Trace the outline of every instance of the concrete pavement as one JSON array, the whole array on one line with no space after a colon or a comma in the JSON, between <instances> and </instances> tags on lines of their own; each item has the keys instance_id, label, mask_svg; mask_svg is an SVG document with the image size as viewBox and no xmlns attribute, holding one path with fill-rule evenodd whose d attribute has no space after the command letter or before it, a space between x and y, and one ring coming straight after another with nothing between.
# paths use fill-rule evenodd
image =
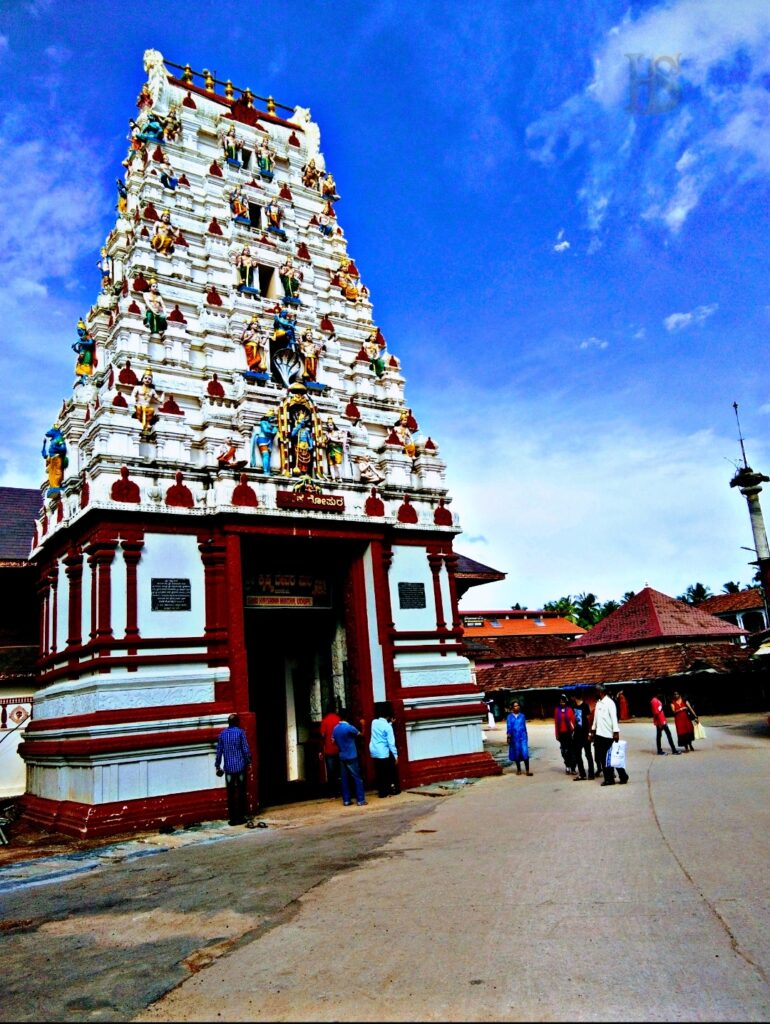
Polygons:
<instances>
[{"instance_id":1,"label":"concrete pavement","mask_svg":"<svg viewBox=\"0 0 770 1024\"><path fill-rule=\"evenodd\" d=\"M474 1020L767 1020L770 1015L770 920L766 879L770 798L767 742L716 728L692 755L656 757L652 725L636 723L623 727L630 751L630 785L607 789L588 781L577 784L563 773L549 726L531 726L532 746L541 748L532 779L508 774L468 788L383 846L377 857L306 892L292 918L221 959L140 1015L139 1020Z\"/></svg>"}]
</instances>

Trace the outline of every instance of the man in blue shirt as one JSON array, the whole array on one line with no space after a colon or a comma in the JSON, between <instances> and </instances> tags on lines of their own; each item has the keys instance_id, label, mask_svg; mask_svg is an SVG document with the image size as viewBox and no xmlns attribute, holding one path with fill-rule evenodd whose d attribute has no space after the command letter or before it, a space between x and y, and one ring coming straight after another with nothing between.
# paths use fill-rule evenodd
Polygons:
<instances>
[{"instance_id":1,"label":"man in blue shirt","mask_svg":"<svg viewBox=\"0 0 770 1024\"><path fill-rule=\"evenodd\" d=\"M383 798L400 792L397 770L398 755L392 723L392 711L388 702L375 703L369 749L374 765L379 798Z\"/></svg>"},{"instance_id":2,"label":"man in blue shirt","mask_svg":"<svg viewBox=\"0 0 770 1024\"><path fill-rule=\"evenodd\" d=\"M236 826L244 824L246 817L246 769L251 763L252 758L245 731L239 727L239 715L231 714L228 718L228 726L219 735L216 748L215 767L217 776L225 776L228 806L229 825Z\"/></svg>"},{"instance_id":3,"label":"man in blue shirt","mask_svg":"<svg viewBox=\"0 0 770 1024\"><path fill-rule=\"evenodd\" d=\"M339 750L340 778L343 805L351 806L350 780L352 779L355 787L357 806L362 806L366 804L363 780L358 758L358 753L355 740L360 734L359 730L349 723L347 709L342 709L339 713L341 720L332 733L332 737Z\"/></svg>"}]
</instances>

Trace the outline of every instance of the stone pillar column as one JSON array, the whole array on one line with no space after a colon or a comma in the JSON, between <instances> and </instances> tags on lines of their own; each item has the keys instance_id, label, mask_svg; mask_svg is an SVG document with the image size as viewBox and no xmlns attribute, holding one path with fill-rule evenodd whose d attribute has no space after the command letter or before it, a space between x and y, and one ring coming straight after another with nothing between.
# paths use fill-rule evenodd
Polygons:
<instances>
[{"instance_id":1,"label":"stone pillar column","mask_svg":"<svg viewBox=\"0 0 770 1024\"><path fill-rule=\"evenodd\" d=\"M69 606L67 646L71 648L78 647L82 644L82 593L83 553L78 547L72 547L64 560L65 570L69 580Z\"/></svg>"},{"instance_id":2,"label":"stone pillar column","mask_svg":"<svg viewBox=\"0 0 770 1024\"><path fill-rule=\"evenodd\" d=\"M446 631L446 622L444 617L443 600L441 591L440 574L443 563L443 558L440 552L433 550L429 550L427 556L433 579L433 587L436 617L437 630L441 632Z\"/></svg>"},{"instance_id":3,"label":"stone pillar column","mask_svg":"<svg viewBox=\"0 0 770 1024\"><path fill-rule=\"evenodd\" d=\"M121 540L121 547L126 567L126 628L125 635L127 640L139 639L138 616L137 568L144 545L144 540L138 537L132 537Z\"/></svg>"},{"instance_id":4,"label":"stone pillar column","mask_svg":"<svg viewBox=\"0 0 770 1024\"><path fill-rule=\"evenodd\" d=\"M452 605L452 629L461 629L461 622L459 612L456 581L456 571L459 558L453 551L444 556L444 561L446 566Z\"/></svg>"}]
</instances>

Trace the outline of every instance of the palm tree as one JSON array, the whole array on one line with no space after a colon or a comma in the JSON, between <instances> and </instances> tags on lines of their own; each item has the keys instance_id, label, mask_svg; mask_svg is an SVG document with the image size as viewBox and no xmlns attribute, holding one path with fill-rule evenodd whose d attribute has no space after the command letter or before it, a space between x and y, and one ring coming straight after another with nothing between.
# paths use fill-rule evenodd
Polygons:
<instances>
[{"instance_id":1,"label":"palm tree","mask_svg":"<svg viewBox=\"0 0 770 1024\"><path fill-rule=\"evenodd\" d=\"M740 593L743 588L741 584L733 581L729 581L723 584L722 592L726 594L735 594Z\"/></svg>"},{"instance_id":2,"label":"palm tree","mask_svg":"<svg viewBox=\"0 0 770 1024\"><path fill-rule=\"evenodd\" d=\"M577 623L578 619L578 610L574 599L569 594L554 601L546 602L543 606L543 610L550 611L556 611L563 617Z\"/></svg>"},{"instance_id":3,"label":"palm tree","mask_svg":"<svg viewBox=\"0 0 770 1024\"><path fill-rule=\"evenodd\" d=\"M577 623L587 629L590 629L598 620L600 613L600 608L595 594L589 592L576 595L575 602L578 614Z\"/></svg>"},{"instance_id":4,"label":"palm tree","mask_svg":"<svg viewBox=\"0 0 770 1024\"><path fill-rule=\"evenodd\" d=\"M602 603L599 608L599 615L597 619L597 622L605 618L620 607L620 602L611 599Z\"/></svg>"},{"instance_id":5,"label":"palm tree","mask_svg":"<svg viewBox=\"0 0 770 1024\"><path fill-rule=\"evenodd\" d=\"M687 587L686 591L678 597L678 600L691 605L697 605L712 595L710 588L702 583L698 582Z\"/></svg>"},{"instance_id":6,"label":"palm tree","mask_svg":"<svg viewBox=\"0 0 770 1024\"><path fill-rule=\"evenodd\" d=\"M624 604L631 600L635 595L634 591L631 590L624 593L621 599L621 604Z\"/></svg>"}]
</instances>

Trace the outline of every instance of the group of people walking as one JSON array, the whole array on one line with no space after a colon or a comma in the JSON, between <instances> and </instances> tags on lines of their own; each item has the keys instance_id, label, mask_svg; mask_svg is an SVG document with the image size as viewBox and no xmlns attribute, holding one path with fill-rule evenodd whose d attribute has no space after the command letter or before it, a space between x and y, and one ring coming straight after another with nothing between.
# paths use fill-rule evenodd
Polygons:
<instances>
[{"instance_id":1,"label":"group of people walking","mask_svg":"<svg viewBox=\"0 0 770 1024\"><path fill-rule=\"evenodd\" d=\"M600 778L603 785L614 785L616 771L619 784L626 784L629 777L625 767L624 747L619 738L619 718L628 718L628 705L621 691L614 700L603 685L596 685L597 700L593 710L583 696L578 702L562 693L554 713L554 729L567 775L573 776L575 781ZM696 731L705 736L692 704L677 691L673 691L670 707L676 728L678 749L666 720L663 693L652 698L651 708L656 731L657 754L665 754L660 741L665 733L673 754L693 751ZM521 775L523 763L526 775L531 776L526 719L519 702L514 700L506 721L509 761L516 764L517 775Z\"/></svg>"}]
</instances>

